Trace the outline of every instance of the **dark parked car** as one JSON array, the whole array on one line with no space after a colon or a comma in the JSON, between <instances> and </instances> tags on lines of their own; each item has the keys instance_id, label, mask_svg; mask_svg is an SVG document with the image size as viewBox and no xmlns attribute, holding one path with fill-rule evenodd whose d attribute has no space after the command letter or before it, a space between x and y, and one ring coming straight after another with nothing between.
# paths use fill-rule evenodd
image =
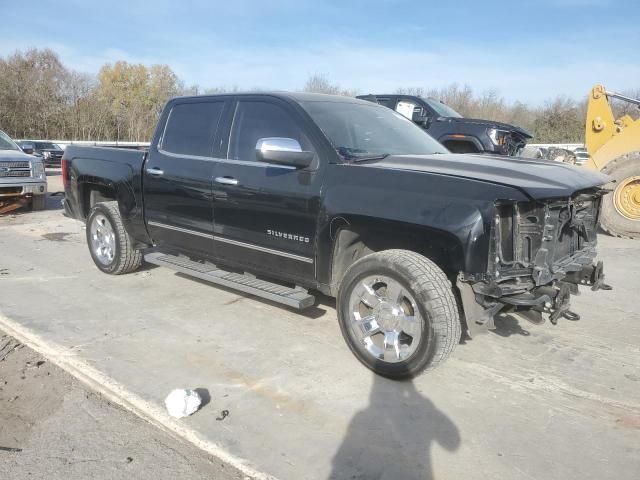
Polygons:
<instances>
[{"instance_id":1,"label":"dark parked car","mask_svg":"<svg viewBox=\"0 0 640 480\"><path fill-rule=\"evenodd\" d=\"M36 141L20 141L19 144L23 151L26 153L41 157L45 165L51 167L60 167L61 160L64 150L56 144L50 142Z\"/></svg>"},{"instance_id":2,"label":"dark parked car","mask_svg":"<svg viewBox=\"0 0 640 480\"><path fill-rule=\"evenodd\" d=\"M463 330L473 333L493 326L493 315L503 310L536 323L579 318L568 306L579 285L603 288L602 263L595 264L598 215L606 175L548 161L452 154L412 122L389 109L365 101L329 95L276 93L272 94L235 94L179 98L168 101L148 152L96 147L67 146L62 163L66 214L85 222L88 246L96 266L105 273L120 274L136 270L145 261L300 309L313 305L312 289L337 298L337 312L344 339L360 361L381 375L396 378L411 376L442 362L459 342Z\"/></svg>"},{"instance_id":3,"label":"dark parked car","mask_svg":"<svg viewBox=\"0 0 640 480\"><path fill-rule=\"evenodd\" d=\"M357 96L357 98L377 103L395 110L416 123L453 153L489 153L494 154L516 156L532 136L529 132L522 128L499 122L480 119L466 118L442 102L431 98L396 94L390 95L371 95Z\"/></svg>"}]
</instances>

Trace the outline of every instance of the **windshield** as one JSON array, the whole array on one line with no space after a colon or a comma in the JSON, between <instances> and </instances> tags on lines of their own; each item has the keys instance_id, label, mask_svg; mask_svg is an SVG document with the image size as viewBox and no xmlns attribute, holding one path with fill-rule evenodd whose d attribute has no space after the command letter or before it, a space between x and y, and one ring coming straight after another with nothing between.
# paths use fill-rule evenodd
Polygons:
<instances>
[{"instance_id":1,"label":"windshield","mask_svg":"<svg viewBox=\"0 0 640 480\"><path fill-rule=\"evenodd\" d=\"M59 146L53 143L47 142L37 142L35 145L36 149L41 150L59 150L60 148Z\"/></svg>"},{"instance_id":2,"label":"windshield","mask_svg":"<svg viewBox=\"0 0 640 480\"><path fill-rule=\"evenodd\" d=\"M445 104L441 102L431 98L426 98L428 99L423 99L429 106L435 110L437 114L443 117L451 117L462 118L462 115L457 112L453 109Z\"/></svg>"},{"instance_id":3,"label":"windshield","mask_svg":"<svg viewBox=\"0 0 640 480\"><path fill-rule=\"evenodd\" d=\"M10 138L10 137L0 130L0 150L20 150L20 149Z\"/></svg>"},{"instance_id":4,"label":"windshield","mask_svg":"<svg viewBox=\"0 0 640 480\"><path fill-rule=\"evenodd\" d=\"M303 101L301 105L329 139L338 153L346 160L353 160L390 155L422 155L449 152L442 145L408 119L390 109L373 104L345 102Z\"/></svg>"}]
</instances>

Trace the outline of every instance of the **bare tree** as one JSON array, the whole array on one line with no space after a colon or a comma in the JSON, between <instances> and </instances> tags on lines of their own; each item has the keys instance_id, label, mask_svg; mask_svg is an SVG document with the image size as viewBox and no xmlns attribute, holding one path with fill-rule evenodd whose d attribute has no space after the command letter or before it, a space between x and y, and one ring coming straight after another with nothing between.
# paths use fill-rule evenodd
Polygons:
<instances>
[{"instance_id":1,"label":"bare tree","mask_svg":"<svg viewBox=\"0 0 640 480\"><path fill-rule=\"evenodd\" d=\"M315 93L319 93L348 96L355 96L356 92L355 90L342 89L339 84L332 84L324 74L315 73L308 78L303 88L303 92Z\"/></svg>"},{"instance_id":2,"label":"bare tree","mask_svg":"<svg viewBox=\"0 0 640 480\"><path fill-rule=\"evenodd\" d=\"M204 89L197 85L185 87L168 65L149 66L120 62L104 65L96 76L70 71L62 63L56 53L48 49L33 49L0 58L0 127L16 138L48 138L96 140L149 140L161 111L168 98L177 95L194 95L203 91L208 94L239 91L237 85ZM437 89L419 86L397 88L397 93L431 97L448 105L465 116L506 122L526 128L534 134L534 141L544 143L562 143L582 141L584 134L584 121L586 114L586 92L578 100L562 97L553 98L541 107L532 107L521 102L507 102L495 89L476 94L470 86L453 83ZM301 90L309 92L354 96L357 90L344 88L324 74L316 73L310 76ZM627 114L637 119L640 111L628 103L613 101L612 106L617 117ZM622 92L631 97L640 97L640 89Z\"/></svg>"}]
</instances>

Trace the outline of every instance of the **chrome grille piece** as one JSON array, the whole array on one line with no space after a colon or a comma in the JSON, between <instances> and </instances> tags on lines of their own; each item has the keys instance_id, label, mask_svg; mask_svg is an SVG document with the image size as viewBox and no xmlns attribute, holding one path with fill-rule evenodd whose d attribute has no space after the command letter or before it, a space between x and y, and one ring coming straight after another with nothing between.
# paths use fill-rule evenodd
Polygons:
<instances>
[{"instance_id":1,"label":"chrome grille piece","mask_svg":"<svg viewBox=\"0 0 640 480\"><path fill-rule=\"evenodd\" d=\"M31 177L31 171L30 162L26 161L14 162L10 162L4 161L0 163L0 178L5 178L9 177L13 178L18 177Z\"/></svg>"}]
</instances>

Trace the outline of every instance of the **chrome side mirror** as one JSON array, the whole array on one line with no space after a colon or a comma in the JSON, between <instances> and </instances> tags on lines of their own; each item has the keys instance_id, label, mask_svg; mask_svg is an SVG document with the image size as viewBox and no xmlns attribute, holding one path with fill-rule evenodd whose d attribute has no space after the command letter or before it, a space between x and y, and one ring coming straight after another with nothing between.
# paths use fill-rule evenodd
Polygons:
<instances>
[{"instance_id":1,"label":"chrome side mirror","mask_svg":"<svg viewBox=\"0 0 640 480\"><path fill-rule=\"evenodd\" d=\"M256 144L256 157L259 161L279 164L291 166L298 168L305 168L310 165L314 157L314 153L310 151L303 151L300 144L297 140L291 138L277 137L260 138Z\"/></svg>"}]
</instances>

